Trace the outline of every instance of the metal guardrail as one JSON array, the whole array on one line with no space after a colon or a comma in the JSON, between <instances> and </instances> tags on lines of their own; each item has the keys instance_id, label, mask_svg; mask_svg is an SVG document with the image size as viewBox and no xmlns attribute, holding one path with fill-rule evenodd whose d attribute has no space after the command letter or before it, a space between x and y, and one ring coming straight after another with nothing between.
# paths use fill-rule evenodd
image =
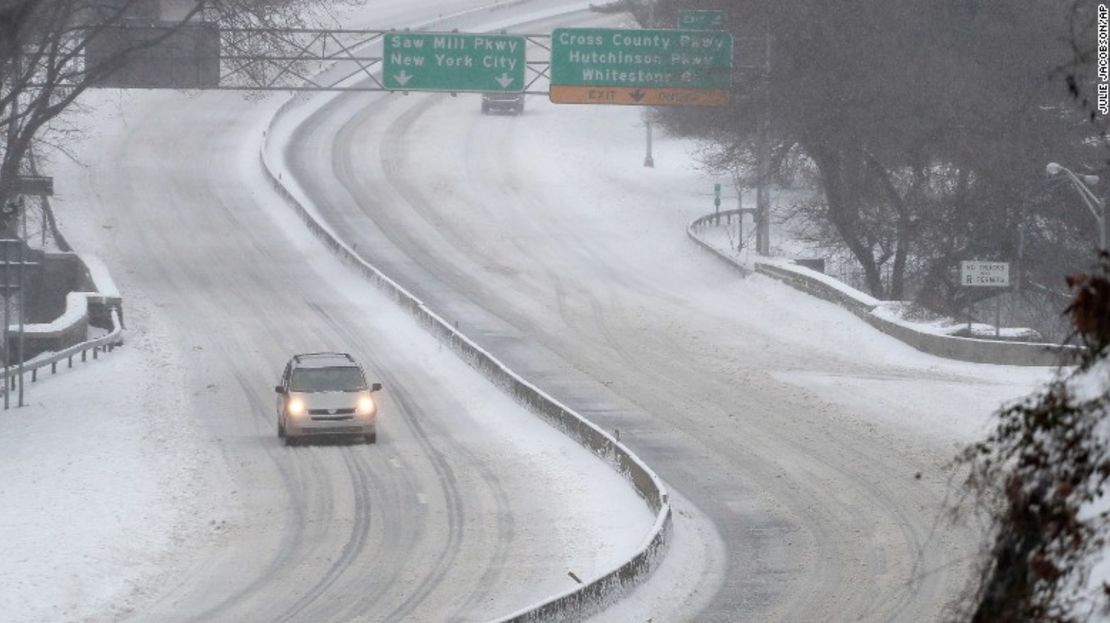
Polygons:
<instances>
[{"instance_id":1,"label":"metal guardrail","mask_svg":"<svg viewBox=\"0 0 1110 623\"><path fill-rule=\"evenodd\" d=\"M91 351L93 359L97 359L101 352L111 352L114 348L123 344L123 328L117 308L110 311L114 329L109 334L71 346L48 356L35 358L23 364L23 375L30 374L32 383L37 381L38 371L49 366L51 374L56 373L59 362L67 361L67 368L72 368L74 358L79 355L82 362L86 362ZM15 365L3 369L0 375L4 381L3 386L0 390L0 396L4 393L15 389L19 380L19 368Z\"/></svg>"},{"instance_id":2,"label":"metal guardrail","mask_svg":"<svg viewBox=\"0 0 1110 623\"><path fill-rule=\"evenodd\" d=\"M534 413L605 462L627 481L655 515L653 525L639 547L627 560L584 584L497 619L495 623L530 623L538 621L579 621L600 610L608 603L624 596L649 576L662 561L670 542L673 518L668 493L660 478L630 449L608 432L530 383L425 305L420 299L360 256L336 235L284 184L267 159L268 132L262 143L259 156L262 171L278 194L283 198L312 233L344 261L377 286L425 326L434 337L455 351L470 365ZM271 122L271 128L296 100L291 99L279 108Z\"/></svg>"}]
</instances>

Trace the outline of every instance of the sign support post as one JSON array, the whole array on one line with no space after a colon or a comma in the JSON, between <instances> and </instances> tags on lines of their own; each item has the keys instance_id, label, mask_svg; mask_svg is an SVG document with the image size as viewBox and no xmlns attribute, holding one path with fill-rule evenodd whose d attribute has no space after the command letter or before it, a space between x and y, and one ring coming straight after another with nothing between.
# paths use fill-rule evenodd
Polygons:
<instances>
[{"instance_id":1,"label":"sign support post","mask_svg":"<svg viewBox=\"0 0 1110 623\"><path fill-rule=\"evenodd\" d=\"M996 298L995 333L996 338L1000 337L1000 327L1001 305L1001 293L994 298Z\"/></svg>"},{"instance_id":2,"label":"sign support post","mask_svg":"<svg viewBox=\"0 0 1110 623\"><path fill-rule=\"evenodd\" d=\"M735 186L737 193L737 252L743 251L744 245L744 217L745 211L743 207L743 197L744 187L738 182L739 178L737 176Z\"/></svg>"},{"instance_id":3,"label":"sign support post","mask_svg":"<svg viewBox=\"0 0 1110 623\"><path fill-rule=\"evenodd\" d=\"M721 183L714 183L714 195L715 217L715 225L719 225L719 210L721 203Z\"/></svg>"},{"instance_id":4,"label":"sign support post","mask_svg":"<svg viewBox=\"0 0 1110 623\"><path fill-rule=\"evenodd\" d=\"M10 239L4 238L0 243L3 247L3 289L4 307L3 320L4 324L2 332L3 337L4 395L4 409L8 410L10 406L10 393L11 385L8 370L11 362L9 329L10 321L10 304L9 300L11 291L10 268Z\"/></svg>"}]
</instances>

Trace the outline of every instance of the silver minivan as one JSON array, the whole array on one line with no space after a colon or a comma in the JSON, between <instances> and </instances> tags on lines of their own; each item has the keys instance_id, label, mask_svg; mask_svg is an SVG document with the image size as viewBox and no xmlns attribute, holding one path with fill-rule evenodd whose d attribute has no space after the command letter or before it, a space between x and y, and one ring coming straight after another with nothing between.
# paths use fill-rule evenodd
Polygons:
<instances>
[{"instance_id":1,"label":"silver minivan","mask_svg":"<svg viewBox=\"0 0 1110 623\"><path fill-rule=\"evenodd\" d=\"M279 384L275 388L277 395L277 421L278 435L287 446L312 437L333 436L354 436L375 444L378 413L378 400L373 394L381 390L381 383L367 384L362 367L347 353L320 352L295 355L286 365Z\"/></svg>"}]
</instances>

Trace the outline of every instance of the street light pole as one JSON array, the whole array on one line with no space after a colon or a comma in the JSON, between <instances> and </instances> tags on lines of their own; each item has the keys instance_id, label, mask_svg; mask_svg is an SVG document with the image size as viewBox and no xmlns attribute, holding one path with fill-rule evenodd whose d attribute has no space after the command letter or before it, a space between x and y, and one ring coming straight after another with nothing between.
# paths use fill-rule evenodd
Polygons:
<instances>
[{"instance_id":1,"label":"street light pole","mask_svg":"<svg viewBox=\"0 0 1110 623\"><path fill-rule=\"evenodd\" d=\"M1104 252L1108 251L1107 241L1110 236L1110 221L1107 217L1105 200L1100 199L1090 190L1089 185L1097 184L1099 180L1098 176L1090 175L1079 176L1066 167L1051 161L1046 167L1046 171L1049 176L1055 176L1063 172L1077 190L1095 219L1099 226L1099 249Z\"/></svg>"},{"instance_id":2,"label":"street light pole","mask_svg":"<svg viewBox=\"0 0 1110 623\"><path fill-rule=\"evenodd\" d=\"M643 164L643 167L654 168L653 149L652 123L646 110L643 115L646 133L646 152ZM655 5L657 0L650 0L648 7L648 13L647 24L648 28L655 28Z\"/></svg>"}]
</instances>

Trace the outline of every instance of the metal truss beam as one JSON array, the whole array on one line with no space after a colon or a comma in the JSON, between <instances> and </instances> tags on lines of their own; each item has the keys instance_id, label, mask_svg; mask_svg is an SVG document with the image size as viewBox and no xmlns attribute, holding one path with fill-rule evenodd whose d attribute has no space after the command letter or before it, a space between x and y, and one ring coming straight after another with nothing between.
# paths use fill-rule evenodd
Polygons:
<instances>
[{"instance_id":1,"label":"metal truss beam","mask_svg":"<svg viewBox=\"0 0 1110 623\"><path fill-rule=\"evenodd\" d=\"M221 28L220 77L218 90L286 91L395 92L400 90L386 88L381 81L379 69L382 61L380 40L392 32L406 32L393 30L354 30ZM548 95L547 82L550 78L550 34L528 34L523 35L530 45L530 50L546 57L526 61L527 76L524 93Z\"/></svg>"}]
</instances>

